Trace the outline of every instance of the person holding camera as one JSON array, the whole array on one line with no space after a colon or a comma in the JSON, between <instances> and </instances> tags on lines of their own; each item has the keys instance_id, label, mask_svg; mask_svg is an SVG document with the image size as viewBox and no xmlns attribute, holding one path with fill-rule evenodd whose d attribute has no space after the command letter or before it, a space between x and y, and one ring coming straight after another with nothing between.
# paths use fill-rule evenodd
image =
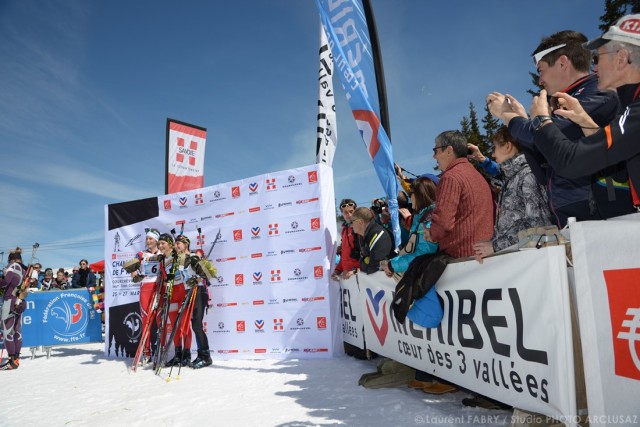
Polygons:
<instances>
[{"instance_id":1,"label":"person holding camera","mask_svg":"<svg viewBox=\"0 0 640 427\"><path fill-rule=\"evenodd\" d=\"M344 219L341 232L340 260L331 276L333 280L338 281L341 277L346 280L350 278L360 268L360 248L358 239L356 239L351 223L352 219L352 215L357 207L356 201L346 198L341 201L340 206L341 212Z\"/></svg>"},{"instance_id":2,"label":"person holding camera","mask_svg":"<svg viewBox=\"0 0 640 427\"><path fill-rule=\"evenodd\" d=\"M566 226L568 217L574 217L579 221L604 219L632 212L628 185L619 185L628 181L622 165L618 164L591 174L569 177L557 171L546 159L534 142L534 133L547 119L557 126L568 140L576 141L583 137L583 128L557 113L557 98L548 99L555 107L541 115L528 117L525 108L510 95L493 92L486 96L487 107L494 116L500 118L523 149L524 155L539 183L546 186L554 223L560 228ZM533 53L532 58L539 76L539 83L549 94L562 93L576 97L583 108L593 117L596 126L604 127L614 119L620 105L615 92L598 88L599 74L590 74L591 52L582 45L588 40L585 35L576 31L564 30L543 39Z\"/></svg>"}]
</instances>

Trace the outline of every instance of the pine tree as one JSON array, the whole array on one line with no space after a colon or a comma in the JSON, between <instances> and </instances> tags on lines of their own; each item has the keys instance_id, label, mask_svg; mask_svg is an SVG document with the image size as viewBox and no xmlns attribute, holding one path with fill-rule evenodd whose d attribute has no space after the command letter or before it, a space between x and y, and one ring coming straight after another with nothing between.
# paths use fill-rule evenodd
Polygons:
<instances>
[{"instance_id":1,"label":"pine tree","mask_svg":"<svg viewBox=\"0 0 640 427\"><path fill-rule=\"evenodd\" d=\"M492 149L493 145L492 140L494 136L497 131L501 126L501 122L491 114L489 110L488 105L485 105L485 115L482 120L484 132L483 138L484 144L487 148L487 152L482 152L488 154Z\"/></svg>"},{"instance_id":2,"label":"pine tree","mask_svg":"<svg viewBox=\"0 0 640 427\"><path fill-rule=\"evenodd\" d=\"M615 24L622 16L629 14L635 14L640 13L640 0L605 0L605 13L599 18L602 23L599 27L603 32L606 32L610 26Z\"/></svg>"},{"instance_id":3,"label":"pine tree","mask_svg":"<svg viewBox=\"0 0 640 427\"><path fill-rule=\"evenodd\" d=\"M539 84L539 74L535 72L529 72L530 78L531 76L533 86L537 87L537 91L531 90L533 89L528 89L527 91L530 95L535 96L539 95L540 89L541 91L544 87Z\"/></svg>"}]
</instances>

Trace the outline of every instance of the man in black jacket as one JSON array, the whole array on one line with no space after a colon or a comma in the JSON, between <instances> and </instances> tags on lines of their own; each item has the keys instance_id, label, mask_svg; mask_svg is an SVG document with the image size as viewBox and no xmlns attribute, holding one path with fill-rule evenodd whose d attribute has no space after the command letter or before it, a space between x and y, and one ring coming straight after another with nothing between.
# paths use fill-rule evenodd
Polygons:
<instances>
[{"instance_id":1,"label":"man in black jacket","mask_svg":"<svg viewBox=\"0 0 640 427\"><path fill-rule=\"evenodd\" d=\"M388 258L392 252L393 248L393 242L390 233L382 226L374 220L374 214L369 208L359 207L354 212L351 217L351 222L354 232L359 236L361 255L360 261L361 271L367 274L372 274L379 270L380 261Z\"/></svg>"},{"instance_id":2,"label":"man in black jacket","mask_svg":"<svg viewBox=\"0 0 640 427\"><path fill-rule=\"evenodd\" d=\"M561 174L568 177L581 176L621 162L625 162L631 185L631 195L630 206L640 207L640 145L638 141L640 134L640 47L640 15L626 15L601 36L587 43L585 47L595 51L593 57L595 72L599 75L599 88L616 88L623 109L609 125L601 126L581 106L577 99L566 94L554 93L558 98L560 108L553 110L554 114L567 118L582 128L585 137L576 142L569 141L552 121L546 119L550 110L544 91L534 99L530 111L532 117L536 117L540 123L536 130L534 140L536 146L552 166Z\"/></svg>"}]
</instances>

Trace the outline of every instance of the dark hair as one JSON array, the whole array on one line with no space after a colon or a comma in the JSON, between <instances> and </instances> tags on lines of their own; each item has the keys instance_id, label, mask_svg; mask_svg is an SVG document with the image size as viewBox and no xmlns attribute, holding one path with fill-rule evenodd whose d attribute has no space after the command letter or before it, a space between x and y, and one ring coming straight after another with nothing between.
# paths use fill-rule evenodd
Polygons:
<instances>
[{"instance_id":1,"label":"dark hair","mask_svg":"<svg viewBox=\"0 0 640 427\"><path fill-rule=\"evenodd\" d=\"M503 146L508 142L511 142L517 150L518 152L522 152L520 144L516 140L510 133L507 126L502 125L496 132L492 138L492 142L494 145Z\"/></svg>"},{"instance_id":2,"label":"dark hair","mask_svg":"<svg viewBox=\"0 0 640 427\"><path fill-rule=\"evenodd\" d=\"M400 190L397 196L398 208L409 208L409 199L406 193L402 190Z\"/></svg>"},{"instance_id":3,"label":"dark hair","mask_svg":"<svg viewBox=\"0 0 640 427\"><path fill-rule=\"evenodd\" d=\"M16 247L16 249L9 252L8 261L10 262L15 260L16 261L22 262L22 255L21 257L22 250L20 247Z\"/></svg>"},{"instance_id":4,"label":"dark hair","mask_svg":"<svg viewBox=\"0 0 640 427\"><path fill-rule=\"evenodd\" d=\"M83 262L87 264L87 266L89 265L88 260L84 259L81 259L79 262L79 264L82 264Z\"/></svg>"},{"instance_id":5,"label":"dark hair","mask_svg":"<svg viewBox=\"0 0 640 427\"><path fill-rule=\"evenodd\" d=\"M452 147L454 153L457 158L466 157L468 153L467 141L463 134L459 131L455 130L450 130L440 133L435 139L435 143L444 149L445 147L450 146Z\"/></svg>"},{"instance_id":6,"label":"dark hair","mask_svg":"<svg viewBox=\"0 0 640 427\"><path fill-rule=\"evenodd\" d=\"M168 243L172 246L174 245L174 241L173 237L169 234L168 233L165 233L161 234L158 240L160 241L164 241Z\"/></svg>"},{"instance_id":7,"label":"dark hair","mask_svg":"<svg viewBox=\"0 0 640 427\"><path fill-rule=\"evenodd\" d=\"M346 204L353 204L354 209L355 208L357 207L357 203L353 200L349 198L346 198L342 199L339 205L340 209L342 209L342 206Z\"/></svg>"},{"instance_id":8,"label":"dark hair","mask_svg":"<svg viewBox=\"0 0 640 427\"><path fill-rule=\"evenodd\" d=\"M415 213L417 213L421 210L435 202L436 196L436 186L434 182L430 179L425 177L420 177L415 180L412 185L413 189L413 193L412 193L415 197L416 204L413 208Z\"/></svg>"},{"instance_id":9,"label":"dark hair","mask_svg":"<svg viewBox=\"0 0 640 427\"><path fill-rule=\"evenodd\" d=\"M566 44L566 46L553 51L541 58L551 66L553 66L558 58L563 55L566 55L576 70L582 72L589 72L591 63L591 52L587 49L583 47L583 43L588 41L587 37L583 34L579 32L571 30L565 30L553 34L547 37L544 37L532 55L552 47L557 46L562 44Z\"/></svg>"}]
</instances>

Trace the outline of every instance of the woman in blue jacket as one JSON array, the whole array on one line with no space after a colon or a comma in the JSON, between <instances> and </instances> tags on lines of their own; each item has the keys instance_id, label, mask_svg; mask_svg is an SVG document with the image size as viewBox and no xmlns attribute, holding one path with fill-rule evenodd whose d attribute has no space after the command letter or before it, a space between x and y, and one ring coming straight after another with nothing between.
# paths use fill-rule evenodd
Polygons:
<instances>
[{"instance_id":1,"label":"woman in blue jacket","mask_svg":"<svg viewBox=\"0 0 640 427\"><path fill-rule=\"evenodd\" d=\"M438 244L433 242L425 241L422 237L425 228L429 228L431 224L431 213L435 207L436 189L436 183L431 179L424 177L420 177L413 182L410 196L414 212L410 231L411 237L404 249L409 250L409 246L415 245L415 250L402 254L392 259L383 268L388 277L392 277L394 272L401 273L407 271L411 262L418 256L437 252ZM436 327L440 324L443 314L443 310L433 286L422 298L414 302L407 315L413 322L426 328Z\"/></svg>"},{"instance_id":2,"label":"woman in blue jacket","mask_svg":"<svg viewBox=\"0 0 640 427\"><path fill-rule=\"evenodd\" d=\"M431 224L431 214L435 206L437 177L435 181L426 177L419 177L412 183L412 191L410 191L411 201L414 211L411 229L411 236L405 248L409 253L402 254L392 259L383 268L388 277L393 276L394 272L401 273L407 271L411 262L420 255L438 252L438 243L425 241L422 237L425 228L429 228ZM416 324L428 328L433 328L439 325L443 316L443 309L433 285L423 297L415 301L407 313L407 317ZM414 379L408 383L410 388L421 389L426 393L439 394L456 391L456 387L451 384L438 379L429 373L417 370ZM412 242L416 245L415 250L411 250Z\"/></svg>"}]
</instances>

